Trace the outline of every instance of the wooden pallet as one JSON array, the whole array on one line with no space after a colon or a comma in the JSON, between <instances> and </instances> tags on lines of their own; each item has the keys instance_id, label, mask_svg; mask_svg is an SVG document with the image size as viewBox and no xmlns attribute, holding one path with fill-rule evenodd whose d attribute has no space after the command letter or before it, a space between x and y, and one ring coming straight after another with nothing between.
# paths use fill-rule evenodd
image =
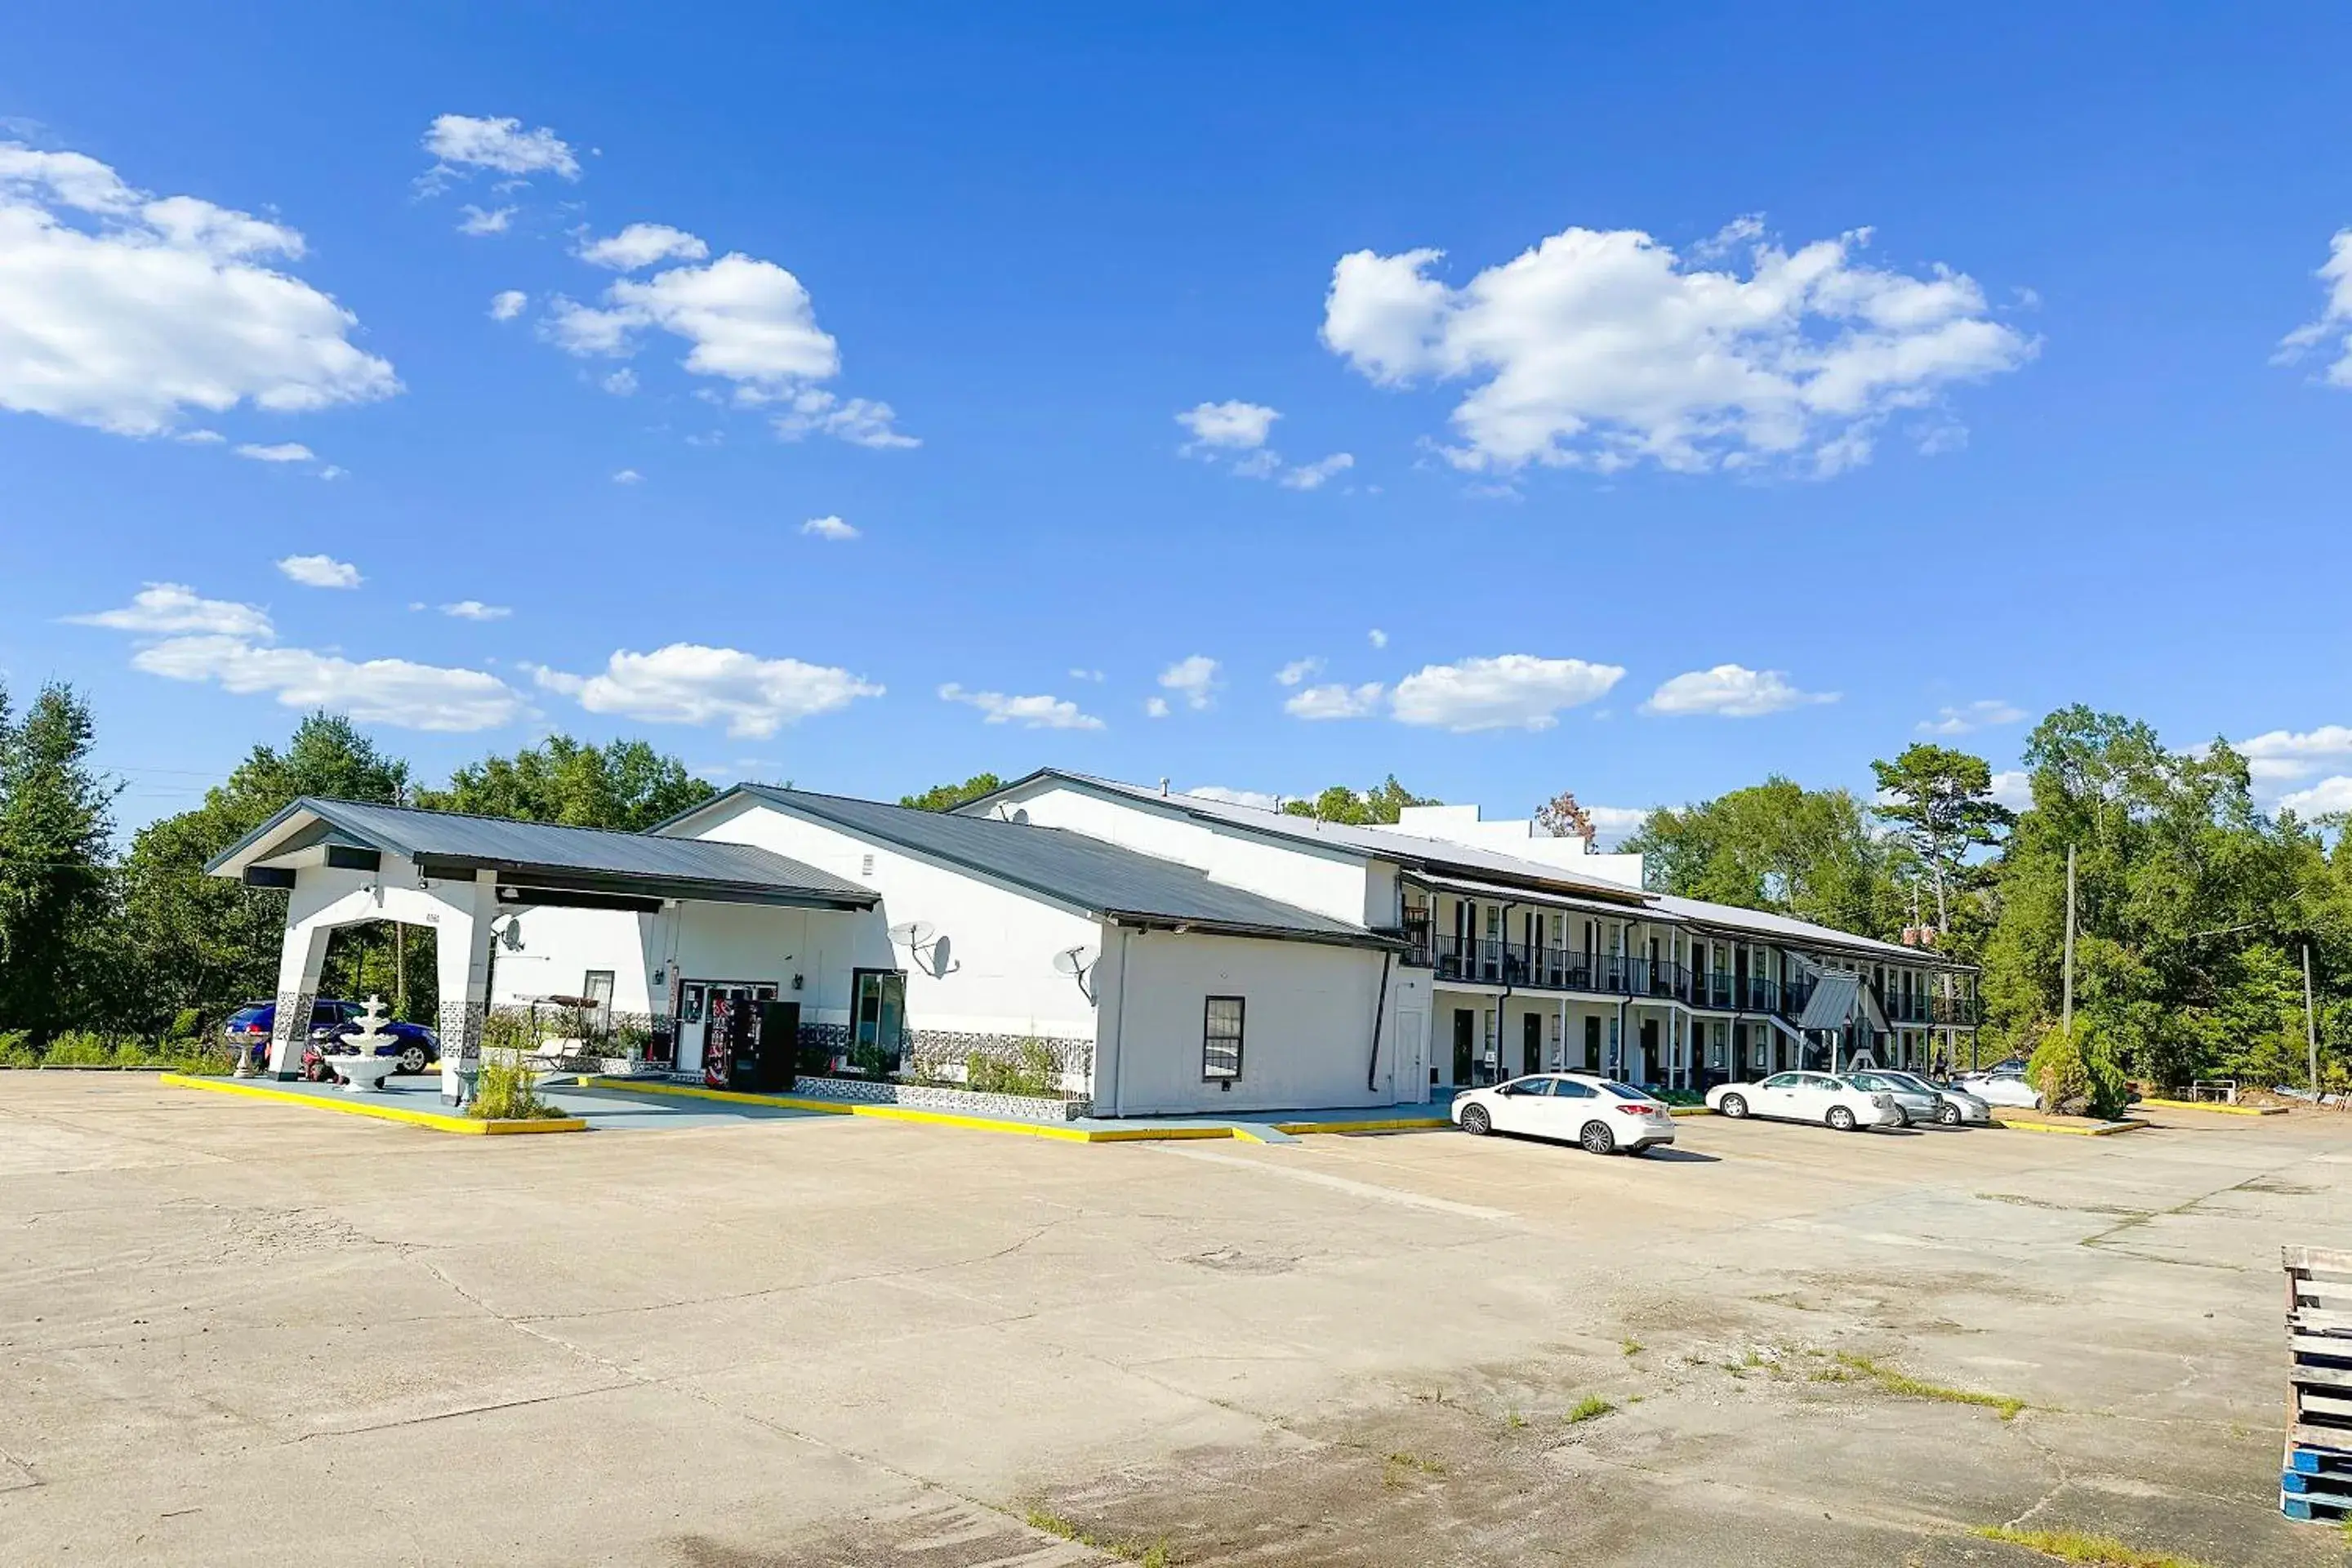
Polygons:
<instances>
[{"instance_id":1,"label":"wooden pallet","mask_svg":"<svg viewBox=\"0 0 2352 1568\"><path fill-rule=\"evenodd\" d=\"M2304 1491L2283 1489L2281 1495L2281 1511L2287 1519L2302 1521L2337 1523L2352 1516L2352 1493ZM2306 1479L2289 1475L2288 1479Z\"/></svg>"},{"instance_id":2,"label":"wooden pallet","mask_svg":"<svg viewBox=\"0 0 2352 1568\"><path fill-rule=\"evenodd\" d=\"M2291 1443L2285 1448L2283 1459L2283 1473L2306 1477L2325 1477L2337 1479L2346 1486L2352 1487L2352 1448Z\"/></svg>"},{"instance_id":3,"label":"wooden pallet","mask_svg":"<svg viewBox=\"0 0 2352 1568\"><path fill-rule=\"evenodd\" d=\"M2282 1250L2287 1285L2286 1320L2290 1355L2289 1436L2282 1468L2281 1510L2288 1519L2333 1523L2352 1519L2352 1250L2289 1246Z\"/></svg>"}]
</instances>

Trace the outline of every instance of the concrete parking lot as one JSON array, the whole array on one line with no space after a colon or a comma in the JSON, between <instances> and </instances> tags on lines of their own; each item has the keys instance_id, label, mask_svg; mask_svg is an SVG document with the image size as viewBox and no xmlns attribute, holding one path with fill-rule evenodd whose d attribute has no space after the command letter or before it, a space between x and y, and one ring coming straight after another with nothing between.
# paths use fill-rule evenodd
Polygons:
<instances>
[{"instance_id":1,"label":"concrete parking lot","mask_svg":"<svg viewBox=\"0 0 2352 1568\"><path fill-rule=\"evenodd\" d=\"M2339 1533L2276 1517L2284 1363L2280 1243L2345 1243L2352 1122L2315 1111L2269 1120L2161 1112L2150 1130L2103 1140L1987 1130L1841 1136L1815 1128L1691 1120L1673 1154L1640 1161L1451 1133L1309 1138L1294 1144L1079 1145L837 1118L745 1121L542 1139L467 1139L162 1087L138 1074L0 1074L0 1560L8 1563L608 1563L748 1565L1168 1563L2000 1564L2049 1561L1971 1529L2079 1527L2216 1567L2342 1562Z\"/></svg>"}]
</instances>

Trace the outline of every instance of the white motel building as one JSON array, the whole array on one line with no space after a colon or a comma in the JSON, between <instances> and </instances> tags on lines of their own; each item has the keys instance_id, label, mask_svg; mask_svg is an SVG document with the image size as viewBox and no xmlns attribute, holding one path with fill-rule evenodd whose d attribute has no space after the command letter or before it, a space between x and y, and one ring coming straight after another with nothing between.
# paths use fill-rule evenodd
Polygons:
<instances>
[{"instance_id":1,"label":"white motel building","mask_svg":"<svg viewBox=\"0 0 2352 1568\"><path fill-rule=\"evenodd\" d=\"M278 1016L306 1019L332 930L385 918L436 927L445 1057L463 1057L488 1011L566 997L646 1020L657 1060L686 1074L749 1005L795 1003L800 1057L949 1059L972 1048L1050 1050L1064 1085L1102 1117L1402 1105L1540 1068L1587 1068L1658 1088L1685 1088L1866 1056L1884 1066L1967 1061L1976 1018L1975 972L1935 953L1772 915L1643 890L1638 861L1458 807L1409 808L1393 827L1354 826L1045 769L949 814L764 785L737 786L645 834L615 833L321 800L297 801L216 859L214 873L289 892ZM272 1070L291 1074L301 1045L290 1027L274 1047Z\"/></svg>"}]
</instances>

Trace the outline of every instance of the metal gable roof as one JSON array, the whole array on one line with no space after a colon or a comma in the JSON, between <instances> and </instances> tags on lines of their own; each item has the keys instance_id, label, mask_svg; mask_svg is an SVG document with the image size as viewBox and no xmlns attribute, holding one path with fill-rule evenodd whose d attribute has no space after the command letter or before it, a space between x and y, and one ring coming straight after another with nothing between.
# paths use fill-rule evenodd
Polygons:
<instances>
[{"instance_id":1,"label":"metal gable roof","mask_svg":"<svg viewBox=\"0 0 2352 1568\"><path fill-rule=\"evenodd\" d=\"M1000 795L1035 781L1051 778L1112 794L1140 804L1304 845L1420 868L1444 868L1474 876L1509 878L1638 908L1649 895L1604 879L1586 877L1550 864L1395 829L1325 822L1241 804L1192 795L1172 795L1114 780L1055 769L1041 769L994 792ZM960 809L969 813L992 796Z\"/></svg>"},{"instance_id":2,"label":"metal gable roof","mask_svg":"<svg viewBox=\"0 0 2352 1568\"><path fill-rule=\"evenodd\" d=\"M609 879L617 883L736 888L864 907L877 901L873 891L768 850L751 846L464 815L303 796L207 864L208 872L231 874L256 859L319 839L321 826L333 839L397 856L467 867ZM306 815L312 821L288 833L287 826Z\"/></svg>"},{"instance_id":3,"label":"metal gable roof","mask_svg":"<svg viewBox=\"0 0 2352 1568\"><path fill-rule=\"evenodd\" d=\"M1229 933L1355 945L1396 946L1397 939L1210 879L1198 869L1068 830L976 816L967 816L763 785L741 785L745 795L858 835L1037 892L1098 915L1168 924L1187 924Z\"/></svg>"},{"instance_id":4,"label":"metal gable roof","mask_svg":"<svg viewBox=\"0 0 2352 1568\"><path fill-rule=\"evenodd\" d=\"M1856 1006L1860 993L1859 975L1843 972L1825 972L1818 982L1798 1021L1801 1030L1840 1029L1846 1026Z\"/></svg>"}]
</instances>

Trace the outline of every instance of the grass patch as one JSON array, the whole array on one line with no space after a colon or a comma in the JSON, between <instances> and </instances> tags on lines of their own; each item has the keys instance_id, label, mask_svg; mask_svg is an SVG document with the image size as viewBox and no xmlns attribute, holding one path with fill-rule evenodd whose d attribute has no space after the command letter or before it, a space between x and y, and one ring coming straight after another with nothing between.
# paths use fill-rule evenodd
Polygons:
<instances>
[{"instance_id":1,"label":"grass patch","mask_svg":"<svg viewBox=\"0 0 2352 1568\"><path fill-rule=\"evenodd\" d=\"M1582 1399L1565 1415L1564 1423L1571 1425L1581 1424L1603 1416L1615 1411L1618 1407L1612 1402L1597 1394L1591 1394Z\"/></svg>"},{"instance_id":2,"label":"grass patch","mask_svg":"<svg viewBox=\"0 0 2352 1568\"><path fill-rule=\"evenodd\" d=\"M467 1108L467 1114L478 1120L491 1121L554 1119L563 1113L539 1097L530 1066L524 1062L494 1060L485 1057L481 1062L475 1097Z\"/></svg>"},{"instance_id":3,"label":"grass patch","mask_svg":"<svg viewBox=\"0 0 2352 1568\"><path fill-rule=\"evenodd\" d=\"M1902 1396L1984 1407L1997 1411L2003 1421L2011 1420L2027 1406L2024 1400L2013 1396L1958 1389L1931 1383L1882 1365L1865 1357L1847 1352L1838 1352L1834 1364L1853 1376L1834 1379L1823 1376L1821 1371L1811 1374L1813 1381L1870 1381L1887 1392ZM2081 1559L2087 1562L2105 1562L2102 1559Z\"/></svg>"},{"instance_id":4,"label":"grass patch","mask_svg":"<svg viewBox=\"0 0 2352 1568\"><path fill-rule=\"evenodd\" d=\"M1627 1358L1639 1353L1646 1348L1643 1344L1637 1341L1629 1338L1621 1341L1621 1350Z\"/></svg>"},{"instance_id":5,"label":"grass patch","mask_svg":"<svg viewBox=\"0 0 2352 1568\"><path fill-rule=\"evenodd\" d=\"M1525 1428L1528 1425L1526 1418L1519 1411L1515 1409L1507 1412L1505 1420L1507 1429L1517 1430Z\"/></svg>"},{"instance_id":6,"label":"grass patch","mask_svg":"<svg viewBox=\"0 0 2352 1568\"><path fill-rule=\"evenodd\" d=\"M1169 1568L1175 1562L1165 1541L1148 1543L1112 1541L1097 1537L1071 1521L1042 1507L1031 1507L1024 1512L1024 1521L1032 1529L1074 1543L1085 1545L1124 1561L1139 1563L1144 1568Z\"/></svg>"},{"instance_id":7,"label":"grass patch","mask_svg":"<svg viewBox=\"0 0 2352 1568\"><path fill-rule=\"evenodd\" d=\"M1982 1538L2021 1546L2063 1563L2109 1568L2204 1568L2195 1561L2160 1552L2146 1552L2111 1537L2070 1530L2051 1531L2021 1530L2005 1526L1977 1526L1971 1532Z\"/></svg>"}]
</instances>

